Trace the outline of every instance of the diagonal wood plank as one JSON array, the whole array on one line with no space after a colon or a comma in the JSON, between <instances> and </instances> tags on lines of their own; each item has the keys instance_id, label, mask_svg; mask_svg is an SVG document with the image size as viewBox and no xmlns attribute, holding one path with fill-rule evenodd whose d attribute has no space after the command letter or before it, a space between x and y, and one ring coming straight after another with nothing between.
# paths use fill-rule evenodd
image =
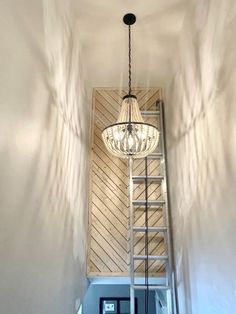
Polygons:
<instances>
[{"instance_id":1,"label":"diagonal wood plank","mask_svg":"<svg viewBox=\"0 0 236 314\"><path fill-rule=\"evenodd\" d=\"M96 194L94 194L93 207L94 211L96 208L96 207L100 207L102 212L103 212L110 221L116 227L119 232L125 236L127 231L127 226L124 218L116 212L110 211L108 207L105 206L104 207L102 202Z\"/></svg>"},{"instance_id":2,"label":"diagonal wood plank","mask_svg":"<svg viewBox=\"0 0 236 314\"><path fill-rule=\"evenodd\" d=\"M113 208L112 212L119 210L120 211L127 217L128 213L128 209L127 204L124 204L124 203L116 193L98 176L94 176L94 178L92 182L94 186L94 194L98 196L105 205L109 208L112 206Z\"/></svg>"},{"instance_id":3,"label":"diagonal wood plank","mask_svg":"<svg viewBox=\"0 0 236 314\"><path fill-rule=\"evenodd\" d=\"M92 272L98 272L98 271L100 272L104 270L105 271L106 269L106 272L111 272L111 271L108 266L104 263L100 256L98 256L92 249L91 252L91 257L90 255L92 266L91 264L89 265L90 267L89 271ZM97 270L94 269L94 265L97 269Z\"/></svg>"},{"instance_id":4,"label":"diagonal wood plank","mask_svg":"<svg viewBox=\"0 0 236 314\"><path fill-rule=\"evenodd\" d=\"M108 232L111 234L107 234L112 240L112 242L117 243L118 241L118 245L121 246L120 251L121 249L124 255L128 252L127 237L120 233L120 231L116 229L116 228L106 217L99 209L94 215L93 213L92 222L93 223L97 224L95 223L99 222L103 225L106 230L106 232ZM96 219L97 221L97 222L95 221Z\"/></svg>"},{"instance_id":5,"label":"diagonal wood plank","mask_svg":"<svg viewBox=\"0 0 236 314\"><path fill-rule=\"evenodd\" d=\"M93 233L94 237L98 243L100 243L102 248L108 252L109 252L109 263L112 263L117 266L117 267L120 271L124 271L125 270L127 265L124 261L124 260L119 257L121 256L119 256L111 245L109 245L108 239L104 239L106 238L98 231L94 225L93 229Z\"/></svg>"},{"instance_id":6,"label":"diagonal wood plank","mask_svg":"<svg viewBox=\"0 0 236 314\"><path fill-rule=\"evenodd\" d=\"M106 242L104 242L107 246L108 249L114 251L114 253L119 262L119 265L122 265L124 269L126 269L127 263L126 257L127 255L127 251L123 249L120 245L118 241L115 240L114 236L110 234L107 230L101 223L96 220L93 219L94 227L96 230L103 238Z\"/></svg>"},{"instance_id":7,"label":"diagonal wood plank","mask_svg":"<svg viewBox=\"0 0 236 314\"><path fill-rule=\"evenodd\" d=\"M112 209L112 213L116 213L114 214L122 216L119 218L122 222L124 225L127 221L128 217L128 208L121 202L119 198L114 195L112 191L106 188L102 181L100 182L96 180L93 185L94 191L94 195L93 193L94 198L98 197L101 200L105 207L109 208L108 209L112 206L113 210Z\"/></svg>"}]
</instances>

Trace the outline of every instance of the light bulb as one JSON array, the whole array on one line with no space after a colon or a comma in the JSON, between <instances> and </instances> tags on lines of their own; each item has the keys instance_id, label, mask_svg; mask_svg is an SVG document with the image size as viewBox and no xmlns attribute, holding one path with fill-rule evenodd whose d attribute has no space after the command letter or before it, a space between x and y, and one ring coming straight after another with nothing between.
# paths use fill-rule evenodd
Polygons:
<instances>
[{"instance_id":1,"label":"light bulb","mask_svg":"<svg viewBox=\"0 0 236 314\"><path fill-rule=\"evenodd\" d=\"M128 143L129 149L132 148L133 144L134 144L134 140L132 136L130 134L128 138Z\"/></svg>"},{"instance_id":2,"label":"light bulb","mask_svg":"<svg viewBox=\"0 0 236 314\"><path fill-rule=\"evenodd\" d=\"M147 138L147 134L143 131L137 131L137 135L140 140L145 140Z\"/></svg>"},{"instance_id":3,"label":"light bulb","mask_svg":"<svg viewBox=\"0 0 236 314\"><path fill-rule=\"evenodd\" d=\"M119 130L120 131L116 130L116 132L115 130L113 136L115 140L119 141L123 140L124 134L123 132Z\"/></svg>"}]
</instances>

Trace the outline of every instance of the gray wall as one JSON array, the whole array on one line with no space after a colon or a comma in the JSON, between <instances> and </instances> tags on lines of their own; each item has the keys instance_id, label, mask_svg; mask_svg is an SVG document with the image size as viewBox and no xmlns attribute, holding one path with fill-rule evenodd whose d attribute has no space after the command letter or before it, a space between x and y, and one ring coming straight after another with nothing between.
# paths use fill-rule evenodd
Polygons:
<instances>
[{"instance_id":1,"label":"gray wall","mask_svg":"<svg viewBox=\"0 0 236 314\"><path fill-rule=\"evenodd\" d=\"M85 276L86 268L85 261L86 237L88 138L87 133L81 130L89 130L88 108L81 84L77 42L73 36L72 27L67 20L71 11L69 1L52 1L24 0L20 1L9 0L0 2L0 39L1 43L0 56L0 160L0 290L0 313L39 314L74 314L86 289L87 282ZM74 68L70 69L70 63L74 64ZM73 18L69 19L73 24Z\"/></svg>"},{"instance_id":2,"label":"gray wall","mask_svg":"<svg viewBox=\"0 0 236 314\"><path fill-rule=\"evenodd\" d=\"M95 314L99 314L99 305L100 297L129 297L129 286L127 285L91 285L88 290L83 304L83 314L88 314L92 313ZM145 303L144 292L140 291L139 290L136 294L136 295L138 299L138 310L139 308L138 314L144 314L145 312ZM154 292L150 292L149 303L149 313L152 314L156 313L155 307L155 303Z\"/></svg>"},{"instance_id":3,"label":"gray wall","mask_svg":"<svg viewBox=\"0 0 236 314\"><path fill-rule=\"evenodd\" d=\"M176 75L168 91L167 109L168 153L170 182L171 188L170 193L174 224L174 235L177 272L177 280L180 304L180 314L223 314L236 313L236 231L236 90L236 2L228 0L198 0L192 2L187 14L180 37L179 45L174 53L180 55L177 59L175 71Z\"/></svg>"}]
</instances>

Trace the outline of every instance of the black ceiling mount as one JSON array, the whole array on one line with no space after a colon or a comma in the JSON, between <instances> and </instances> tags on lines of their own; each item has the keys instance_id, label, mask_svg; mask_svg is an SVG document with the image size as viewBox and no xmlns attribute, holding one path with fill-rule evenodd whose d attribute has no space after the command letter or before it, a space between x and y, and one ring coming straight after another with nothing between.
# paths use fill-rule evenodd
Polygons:
<instances>
[{"instance_id":1,"label":"black ceiling mount","mask_svg":"<svg viewBox=\"0 0 236 314\"><path fill-rule=\"evenodd\" d=\"M123 18L123 22L127 25L133 25L136 21L136 16L134 14L130 13L126 14Z\"/></svg>"}]
</instances>

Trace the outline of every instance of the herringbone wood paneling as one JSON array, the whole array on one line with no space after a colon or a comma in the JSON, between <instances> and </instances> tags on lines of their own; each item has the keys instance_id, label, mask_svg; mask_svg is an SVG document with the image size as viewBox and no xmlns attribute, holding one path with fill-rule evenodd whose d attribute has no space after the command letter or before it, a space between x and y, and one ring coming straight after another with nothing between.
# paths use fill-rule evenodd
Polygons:
<instances>
[{"instance_id":1,"label":"herringbone wood paneling","mask_svg":"<svg viewBox=\"0 0 236 314\"><path fill-rule=\"evenodd\" d=\"M129 204L128 193L128 186L129 182L128 171L128 165L126 160L117 158L108 153L102 141L101 134L103 128L110 124L115 122L118 116L122 99L126 92L125 90L111 89L95 89L93 96L93 133L92 156L90 210L90 229L88 259L88 276L127 276L129 265L128 228L128 208ZM145 89L139 88L133 91L137 97L139 105L141 110L156 110L156 103L160 98L160 89L156 88ZM165 254L165 249L163 237L160 233L156 233L149 236L149 254L156 255ZM159 226L163 225L163 217L161 208L151 208L149 212L149 226ZM153 276L163 273L164 267L163 262L155 261L149 261L149 267L150 275ZM137 233L135 239L135 254L144 254L145 240L143 234ZM159 175L162 171L158 160L150 160L148 163L148 171L149 175ZM149 198L155 200L161 198L161 190L159 184L151 184L148 190ZM135 225L144 227L145 221L144 209L141 207L135 211ZM134 160L134 175L144 175L144 164L143 160ZM145 188L143 184L136 184L134 188L134 194L135 198L144 199L144 190ZM137 274L140 275L144 273L144 263L141 261L137 261L135 267ZM147 117L146 122L158 125L158 119L155 117Z\"/></svg>"}]
</instances>

